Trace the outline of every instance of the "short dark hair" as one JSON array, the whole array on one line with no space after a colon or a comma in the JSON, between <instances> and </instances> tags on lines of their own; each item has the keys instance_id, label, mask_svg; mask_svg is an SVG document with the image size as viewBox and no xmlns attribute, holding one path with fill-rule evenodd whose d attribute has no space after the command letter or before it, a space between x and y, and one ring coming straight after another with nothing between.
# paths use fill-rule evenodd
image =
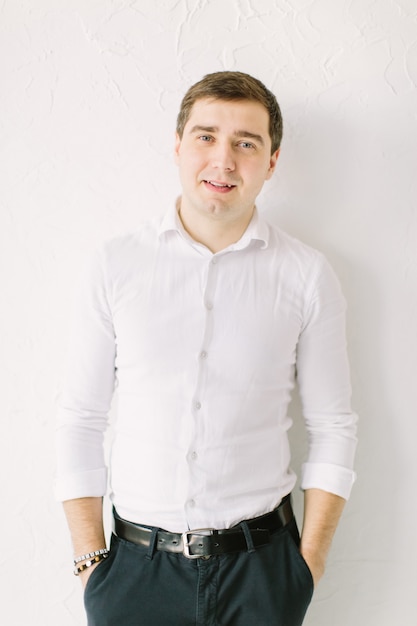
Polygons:
<instances>
[{"instance_id":1,"label":"short dark hair","mask_svg":"<svg viewBox=\"0 0 417 626\"><path fill-rule=\"evenodd\" d=\"M230 101L241 101L246 100L258 102L265 107L269 115L269 133L271 140L271 153L275 152L281 144L283 129L282 115L275 95L259 80L245 73L236 71L222 71L208 74L201 80L189 88L182 101L177 120L177 133L182 139L184 128L190 116L193 105L198 99L209 98Z\"/></svg>"}]
</instances>

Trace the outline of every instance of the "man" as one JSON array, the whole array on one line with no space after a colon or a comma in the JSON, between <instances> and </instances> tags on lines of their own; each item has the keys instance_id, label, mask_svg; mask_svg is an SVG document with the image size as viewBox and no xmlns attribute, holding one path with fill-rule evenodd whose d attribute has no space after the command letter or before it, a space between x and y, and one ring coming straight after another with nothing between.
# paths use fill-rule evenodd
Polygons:
<instances>
[{"instance_id":1,"label":"man","mask_svg":"<svg viewBox=\"0 0 417 626\"><path fill-rule=\"evenodd\" d=\"M144 225L137 232L108 242L94 257L81 287L71 345L68 372L59 415L57 497L63 501L74 545L76 571L84 586L89 626L162 626L166 625L293 626L301 625L315 586L322 575L331 541L354 479L355 417L349 406L350 389L344 330L344 302L337 280L322 255L261 220L254 203L262 187L275 171L282 134L281 112L273 94L258 80L237 71L210 74L186 92L178 118L175 152L183 191L176 207L163 218ZM297 377L309 439L309 453L302 475L305 502L301 544L289 496L296 479L290 468L287 407ZM114 532L109 553L106 547L102 519L102 500L108 484L103 451L103 434L116 381L118 390L118 413L110 463L111 500L114 506Z\"/></svg>"}]
</instances>

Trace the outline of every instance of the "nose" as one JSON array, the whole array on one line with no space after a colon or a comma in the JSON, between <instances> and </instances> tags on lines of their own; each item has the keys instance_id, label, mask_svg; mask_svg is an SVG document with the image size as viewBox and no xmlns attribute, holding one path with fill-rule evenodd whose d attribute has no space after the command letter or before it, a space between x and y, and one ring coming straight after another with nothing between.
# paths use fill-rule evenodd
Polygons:
<instances>
[{"instance_id":1,"label":"nose","mask_svg":"<svg viewBox=\"0 0 417 626\"><path fill-rule=\"evenodd\" d=\"M224 142L217 142L214 148L212 155L212 164L215 168L226 171L233 171L235 168L235 160L232 146L228 143Z\"/></svg>"}]
</instances>

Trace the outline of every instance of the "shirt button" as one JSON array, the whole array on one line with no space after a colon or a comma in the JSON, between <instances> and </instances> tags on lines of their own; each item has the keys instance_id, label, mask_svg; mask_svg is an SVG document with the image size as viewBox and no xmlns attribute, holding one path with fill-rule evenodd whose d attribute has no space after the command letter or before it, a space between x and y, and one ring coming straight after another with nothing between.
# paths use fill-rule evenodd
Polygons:
<instances>
[{"instance_id":1,"label":"shirt button","mask_svg":"<svg viewBox=\"0 0 417 626\"><path fill-rule=\"evenodd\" d=\"M207 310L211 310L213 309L213 305L212 302L208 301L205 306L206 306Z\"/></svg>"},{"instance_id":2,"label":"shirt button","mask_svg":"<svg viewBox=\"0 0 417 626\"><path fill-rule=\"evenodd\" d=\"M217 263L217 258L213 258L211 262L212 265L216 265Z\"/></svg>"},{"instance_id":3,"label":"shirt button","mask_svg":"<svg viewBox=\"0 0 417 626\"><path fill-rule=\"evenodd\" d=\"M206 351L202 351L200 354L200 358L202 359L206 359L207 357L207 353Z\"/></svg>"},{"instance_id":4,"label":"shirt button","mask_svg":"<svg viewBox=\"0 0 417 626\"><path fill-rule=\"evenodd\" d=\"M200 410L202 405L201 404L199 401L196 401L195 404L195 408L196 410Z\"/></svg>"},{"instance_id":5,"label":"shirt button","mask_svg":"<svg viewBox=\"0 0 417 626\"><path fill-rule=\"evenodd\" d=\"M190 499L192 500L189 500L189 506L192 508L194 508L196 504L194 499Z\"/></svg>"},{"instance_id":6,"label":"shirt button","mask_svg":"<svg viewBox=\"0 0 417 626\"><path fill-rule=\"evenodd\" d=\"M192 460L196 460L198 457L198 456L197 452L193 451L190 456Z\"/></svg>"}]
</instances>

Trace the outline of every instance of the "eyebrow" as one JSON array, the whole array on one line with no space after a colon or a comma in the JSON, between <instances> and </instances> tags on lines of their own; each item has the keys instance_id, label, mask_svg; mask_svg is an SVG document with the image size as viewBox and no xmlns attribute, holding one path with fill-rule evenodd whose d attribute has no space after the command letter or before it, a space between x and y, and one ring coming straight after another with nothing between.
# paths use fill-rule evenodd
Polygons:
<instances>
[{"instance_id":1,"label":"eyebrow","mask_svg":"<svg viewBox=\"0 0 417 626\"><path fill-rule=\"evenodd\" d=\"M238 138L248 138L258 142L260 145L264 146L265 143L263 138L261 135L245 130L238 130L233 133L233 135ZM202 132L215 133L219 131L219 127L209 126L195 125L190 129L190 134L197 132Z\"/></svg>"}]
</instances>

